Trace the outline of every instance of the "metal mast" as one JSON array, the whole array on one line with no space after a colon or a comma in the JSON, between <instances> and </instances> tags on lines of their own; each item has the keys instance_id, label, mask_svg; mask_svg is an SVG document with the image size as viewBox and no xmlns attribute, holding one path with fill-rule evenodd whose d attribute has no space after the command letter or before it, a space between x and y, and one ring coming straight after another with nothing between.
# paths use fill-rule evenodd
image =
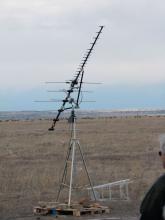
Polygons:
<instances>
[{"instance_id":1,"label":"metal mast","mask_svg":"<svg viewBox=\"0 0 165 220\"><path fill-rule=\"evenodd\" d=\"M79 150L82 162L85 169L86 174L90 185L90 187L92 190L93 196L96 202L96 196L94 191L92 182L89 174L84 156L82 149L76 134L76 121L75 110L74 106L73 106L70 119L72 124L71 134L71 138L68 149L64 167L62 178L58 192L56 202L60 201L59 200L60 194L63 188L65 187L69 188L68 201L68 207L70 207L71 203L72 192L74 187L73 186L73 177L74 177L73 173L75 158L76 147ZM67 175L69 169L69 185L67 185ZM67 168L69 167L70 169Z\"/></svg>"},{"instance_id":2,"label":"metal mast","mask_svg":"<svg viewBox=\"0 0 165 220\"><path fill-rule=\"evenodd\" d=\"M86 164L82 150L81 146L78 139L77 140L76 131L76 122L75 109L79 108L80 102L80 95L82 91L82 87L84 74L84 69L86 64L101 33L104 26L100 26L99 31L98 31L96 36L91 44L91 46L87 51L76 73L75 79L68 81L65 82L69 84L69 88L70 89L66 90L66 95L65 99L62 100L62 104L60 108L59 107L58 112L56 116L53 120L53 122L50 128L49 129L50 131L54 130L56 123L59 119L61 113L66 110L71 109L71 118L70 116L71 124L71 136L69 144L65 162L64 168L60 185L58 192L56 201L58 202L60 197L61 192L64 187L68 187L68 207L72 206L71 205L71 201L74 182L73 180L74 178L74 173L73 173L75 161L75 157L76 149L79 150L79 151L81 158L90 186L92 190L94 199L96 200L96 198L92 183ZM76 96L74 99L71 95L76 91L77 92ZM67 180L68 170L69 172L69 184L67 184ZM53 82L47 82L50 83L55 83Z\"/></svg>"}]
</instances>

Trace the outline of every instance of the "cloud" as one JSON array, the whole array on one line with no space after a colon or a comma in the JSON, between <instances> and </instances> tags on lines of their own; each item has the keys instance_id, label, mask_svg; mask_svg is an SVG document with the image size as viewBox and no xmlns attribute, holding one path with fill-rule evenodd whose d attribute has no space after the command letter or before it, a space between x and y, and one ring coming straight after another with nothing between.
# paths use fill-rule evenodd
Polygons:
<instances>
[{"instance_id":1,"label":"cloud","mask_svg":"<svg viewBox=\"0 0 165 220\"><path fill-rule=\"evenodd\" d=\"M106 26L100 39L85 69L90 80L93 78L100 81L105 81L110 84L115 83L144 83L148 84L152 83L165 82L164 71L165 46L164 41L165 37L164 22L165 16L164 12L165 8L165 2L162 0L124 0L91 0L72 0L68 1L60 0L0 0L0 22L1 28L0 33L1 35L0 48L1 46L0 57L1 62L0 69L1 78L0 87L34 87L43 82L49 80L62 80L72 78L78 65L85 51L88 47L93 35L99 24L105 24Z\"/></svg>"},{"instance_id":2,"label":"cloud","mask_svg":"<svg viewBox=\"0 0 165 220\"><path fill-rule=\"evenodd\" d=\"M0 3L0 23L7 23L8 28L13 28L20 27L25 28L30 27L49 28L62 26L61 25L63 22L65 27L68 23L68 20L70 20L70 25L75 19L79 19L80 16L88 16L93 14L93 12L97 12L101 9L109 5L109 0L103 0L102 1L96 0L90 2L86 0L81 0L77 1L73 0L68 1L58 0L32 0L27 1L23 0L2 0Z\"/></svg>"},{"instance_id":3,"label":"cloud","mask_svg":"<svg viewBox=\"0 0 165 220\"><path fill-rule=\"evenodd\" d=\"M128 85L151 85L158 84L164 82L165 82L165 76L164 72L165 68L165 65L162 60L158 60L154 62L153 63L144 61L139 61L134 62L124 61L112 63L108 65L106 63L100 64L102 63L99 64L97 69L95 68L93 64L92 64L95 74L95 81L96 79L100 81L101 81L105 79L105 84L112 85L118 85L123 84ZM92 74L88 77L92 78L90 79L91 81L93 76L94 78L94 74ZM88 73L93 72L91 67L91 71L90 69Z\"/></svg>"}]
</instances>

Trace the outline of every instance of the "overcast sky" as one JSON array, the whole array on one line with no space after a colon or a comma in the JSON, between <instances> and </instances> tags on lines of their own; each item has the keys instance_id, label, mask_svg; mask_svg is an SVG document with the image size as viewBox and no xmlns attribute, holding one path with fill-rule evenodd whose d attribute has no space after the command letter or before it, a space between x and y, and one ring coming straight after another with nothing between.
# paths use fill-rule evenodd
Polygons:
<instances>
[{"instance_id":1,"label":"overcast sky","mask_svg":"<svg viewBox=\"0 0 165 220\"><path fill-rule=\"evenodd\" d=\"M46 91L47 87L44 83L46 81L60 81L72 78L84 54L96 32L99 25L105 25L103 32L90 58L85 70L85 79L88 81L97 81L105 83L97 94L96 99L105 95L102 91L113 92L114 94L112 99L121 98L120 93L125 91L125 106L119 102L117 106L103 104L102 108L151 107L165 107L165 100L163 88L165 88L165 39L165 0L159 0L68 0L0 0L0 37L0 95L1 103L0 110L15 110L36 109L30 105L30 99L33 103L33 98L40 98L41 91ZM145 102L144 97L140 97L140 90L145 92L145 88L148 91ZM152 101L153 96L149 96L149 88L153 94L157 94L154 101L159 102L155 105ZM140 100L137 106L132 103L136 98ZM136 95L130 99L129 95L131 91ZM109 104L113 101L109 99ZM39 110L41 106L35 108ZM123 89L127 87L127 91Z\"/></svg>"}]
</instances>

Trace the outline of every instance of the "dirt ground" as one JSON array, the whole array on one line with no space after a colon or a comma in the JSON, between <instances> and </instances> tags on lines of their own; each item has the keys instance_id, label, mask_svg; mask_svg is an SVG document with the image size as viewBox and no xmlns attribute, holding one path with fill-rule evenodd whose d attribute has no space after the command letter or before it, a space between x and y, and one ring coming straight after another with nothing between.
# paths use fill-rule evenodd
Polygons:
<instances>
[{"instance_id":1,"label":"dirt ground","mask_svg":"<svg viewBox=\"0 0 165 220\"><path fill-rule=\"evenodd\" d=\"M132 182L129 186L129 193L130 201L114 201L107 204L111 210L110 214L103 219L106 219L114 217L122 219L129 219L129 217L137 217L139 214L139 205L147 189L153 182L163 171L158 155L159 145L158 139L160 134L165 133L165 117L154 117L145 116L141 117L109 118L87 119L82 119L77 121L77 136L82 147L89 171L91 177L94 185L102 184L129 178ZM55 201L64 163L70 137L69 126L66 121L59 122L54 132L47 131L52 121L46 120L28 120L26 121L8 121L0 122L0 219L17 219L22 216L23 217L18 219L28 219L26 217L32 214L33 206L37 205L39 201ZM83 173L78 180L85 185L86 179ZM79 198L87 195L81 193L77 193ZM91 215L90 219L101 219ZM66 199L64 194L62 199Z\"/></svg>"}]
</instances>

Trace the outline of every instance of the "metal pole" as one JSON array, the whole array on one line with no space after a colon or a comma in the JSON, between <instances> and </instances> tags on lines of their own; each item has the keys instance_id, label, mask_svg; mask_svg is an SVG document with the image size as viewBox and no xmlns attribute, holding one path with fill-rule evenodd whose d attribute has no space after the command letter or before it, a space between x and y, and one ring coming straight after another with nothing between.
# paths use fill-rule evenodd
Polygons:
<instances>
[{"instance_id":1,"label":"metal pole","mask_svg":"<svg viewBox=\"0 0 165 220\"><path fill-rule=\"evenodd\" d=\"M75 149L75 143L73 140L72 151L72 156L71 171L70 178L69 193L68 206L70 206L71 202L72 187L73 181L73 169L74 163Z\"/></svg>"},{"instance_id":2,"label":"metal pole","mask_svg":"<svg viewBox=\"0 0 165 220\"><path fill-rule=\"evenodd\" d=\"M76 139L76 129L75 120L74 107L73 110L73 125L72 123L73 127L72 126L73 130L73 134L72 141L71 147L72 145L72 156L71 169L70 178L69 193L68 205L70 208L71 202L72 189L73 181L73 173L74 163L75 153L75 149L76 143L75 145Z\"/></svg>"}]
</instances>

